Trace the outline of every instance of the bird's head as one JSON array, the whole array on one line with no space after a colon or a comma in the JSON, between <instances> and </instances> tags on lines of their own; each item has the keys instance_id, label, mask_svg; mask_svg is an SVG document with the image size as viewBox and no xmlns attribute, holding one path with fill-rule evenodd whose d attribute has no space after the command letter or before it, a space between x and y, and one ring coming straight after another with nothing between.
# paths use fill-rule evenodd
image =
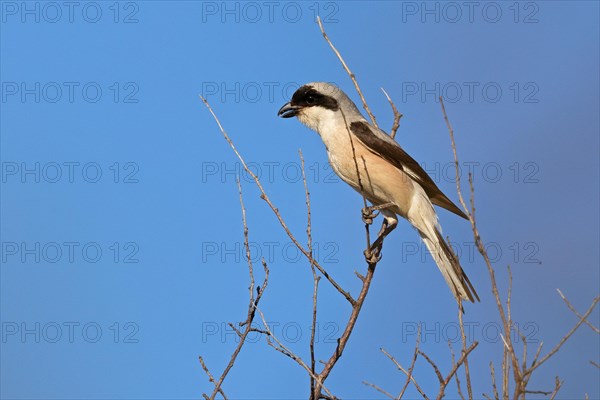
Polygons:
<instances>
[{"instance_id":1,"label":"bird's head","mask_svg":"<svg viewBox=\"0 0 600 400\"><path fill-rule=\"evenodd\" d=\"M277 115L283 118L288 118L296 116L301 122L317 132L322 123L326 120L334 120L342 117L341 109L347 117L353 117L360 113L354 104L343 91L336 86L325 82L314 82L303 85L295 92L289 102L282 106Z\"/></svg>"}]
</instances>

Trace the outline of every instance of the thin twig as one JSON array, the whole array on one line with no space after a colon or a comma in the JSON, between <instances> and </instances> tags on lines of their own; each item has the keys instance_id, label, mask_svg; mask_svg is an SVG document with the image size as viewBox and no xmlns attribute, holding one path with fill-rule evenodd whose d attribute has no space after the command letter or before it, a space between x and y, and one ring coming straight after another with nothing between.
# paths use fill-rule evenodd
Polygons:
<instances>
[{"instance_id":1,"label":"thin twig","mask_svg":"<svg viewBox=\"0 0 600 400\"><path fill-rule=\"evenodd\" d=\"M528 346L527 339L525 335L521 334L517 326L517 331L521 338L523 345L523 354L521 359L522 363L522 371L526 371L527 369L527 352ZM527 390L526 388L529 381L530 376L526 377L523 378L522 383L522 394L524 395L525 391Z\"/></svg>"},{"instance_id":2,"label":"thin twig","mask_svg":"<svg viewBox=\"0 0 600 400\"><path fill-rule=\"evenodd\" d=\"M560 381L558 376L556 377L555 378L555 388L551 395L550 400L554 400L560 389L562 385L562 382Z\"/></svg>"},{"instance_id":3,"label":"thin twig","mask_svg":"<svg viewBox=\"0 0 600 400\"><path fill-rule=\"evenodd\" d=\"M341 337L338 339L336 349L327 362L319 375L318 384L317 386L326 380L334 366L342 355L345 348L356 323L357 319L370 287L375 269L375 264L369 264L367 272L364 278L363 285L360 293L353 308L347 324Z\"/></svg>"},{"instance_id":4,"label":"thin twig","mask_svg":"<svg viewBox=\"0 0 600 400\"><path fill-rule=\"evenodd\" d=\"M459 376L458 374L455 374L455 378L457 389L457 391L461 399L461 400L465 400L464 394L463 394L460 381ZM452 365L455 365L455 356L451 341L449 340L448 339L448 344L451 354L451 361Z\"/></svg>"},{"instance_id":5,"label":"thin twig","mask_svg":"<svg viewBox=\"0 0 600 400\"><path fill-rule=\"evenodd\" d=\"M580 318L576 325L558 342L550 352L540 359L537 363L533 365L528 369L527 374L529 375L536 369L540 366L556 353L573 334L584 322L589 316L592 312L597 304L600 300L600 296L597 296L592 302L592 303L586 312Z\"/></svg>"},{"instance_id":6,"label":"thin twig","mask_svg":"<svg viewBox=\"0 0 600 400\"><path fill-rule=\"evenodd\" d=\"M216 385L216 381L213 376L210 372L203 359L202 356L199 356L199 361L203 369L209 378L209 382L210 382ZM225 394L221 388L218 388L218 393L222 395L224 400L228 400ZM211 399L207 396L207 395L203 393L203 397L207 400Z\"/></svg>"},{"instance_id":7,"label":"thin twig","mask_svg":"<svg viewBox=\"0 0 600 400\"><path fill-rule=\"evenodd\" d=\"M429 400L428 396L427 396L414 377L411 372L408 371L397 362L397 360L382 348L379 350L381 351L395 364L397 368L409 377L410 380L413 384L417 390L425 400Z\"/></svg>"},{"instance_id":8,"label":"thin twig","mask_svg":"<svg viewBox=\"0 0 600 400\"><path fill-rule=\"evenodd\" d=\"M268 345L272 347L276 350L287 356L293 360L305 370L314 380L318 382L318 377L312 373L311 369L302 359L294 353L288 348L274 335L270 329L262 311L258 308L256 308L260 316L264 326L267 333L266 337ZM321 389L325 391L331 398L335 399L331 392L321 383L320 385ZM275 341L276 345L270 340Z\"/></svg>"},{"instance_id":9,"label":"thin twig","mask_svg":"<svg viewBox=\"0 0 600 400\"><path fill-rule=\"evenodd\" d=\"M543 341L540 341L540 343L531 364L532 365L536 364L538 359L539 359L543 345Z\"/></svg>"},{"instance_id":10,"label":"thin twig","mask_svg":"<svg viewBox=\"0 0 600 400\"><path fill-rule=\"evenodd\" d=\"M509 356L512 365L515 382L522 382L522 376L512 342L510 335L510 324L508 319L500 297L493 267L478 230L475 217L474 192L473 180L471 174L469 174L470 198L471 205L470 210L467 206L461 191L459 163L453 129L446 112L445 106L441 95L439 98L444 119L450 136L456 173L456 184L459 200L470 222L477 249L482 256L485 262L491 282L492 290L496 303L497 308L501 318L504 332L507 337L506 344L507 348L505 354ZM506 374L508 369L505 364L502 371ZM508 383L505 377L506 388L508 388ZM506 399L508 395L505 391L504 395Z\"/></svg>"},{"instance_id":11,"label":"thin twig","mask_svg":"<svg viewBox=\"0 0 600 400\"><path fill-rule=\"evenodd\" d=\"M470 353L478 346L478 342L474 342L469 347L461 356L458 361L453 367L444 380L440 386L440 390L436 399L440 400L444 397L445 389L451 380L458 370L458 369L464 362L467 358Z\"/></svg>"},{"instance_id":12,"label":"thin twig","mask_svg":"<svg viewBox=\"0 0 600 400\"><path fill-rule=\"evenodd\" d=\"M414 369L419 352L420 341L421 333L421 324L419 324L418 329L416 341L412 361L407 373L407 378L404 385L401 390L397 398L397 399L401 400L411 380Z\"/></svg>"},{"instance_id":13,"label":"thin twig","mask_svg":"<svg viewBox=\"0 0 600 400\"><path fill-rule=\"evenodd\" d=\"M249 289L249 302L246 320L241 324L245 327L244 332L240 333L240 331L234 328L240 339L235 349L230 358L230 360L217 382L211 376L203 360L200 356L200 361L204 370L209 376L209 380L216 385L210 397L204 396L212 400L219 393L225 397L221 388L222 384L235 362L245 342L248 335L252 330L252 321L254 320L256 308L267 286L269 274L269 271L266 263L263 258L262 264L264 269L265 275L263 283L257 291L256 298L254 295L255 280L254 279L253 265L250 252L248 227L246 217L246 211L243 200L242 190L239 177L237 183L239 194L239 198L242 216L244 243L246 251L246 257L248 265L249 277L250 282Z\"/></svg>"},{"instance_id":14,"label":"thin twig","mask_svg":"<svg viewBox=\"0 0 600 400\"><path fill-rule=\"evenodd\" d=\"M492 383L492 387L494 396L494 400L499 400L499 396L497 387L496 383L495 372L493 364L493 362L490 362L491 375Z\"/></svg>"},{"instance_id":15,"label":"thin twig","mask_svg":"<svg viewBox=\"0 0 600 400\"><path fill-rule=\"evenodd\" d=\"M317 274L314 264L314 258L312 240L312 229L310 197L310 193L308 188L305 170L305 164L302 152L300 149L299 154L301 162L301 170L305 193L307 212L307 226L306 230L307 236L307 244L310 255L310 265L313 277L313 297L312 318L310 344L309 343L311 362L311 366L310 364L312 374L310 376L311 399L318 400L313 397L318 393L315 393L315 381L314 376L316 375L315 348L315 335L317 320L317 304L318 286L320 278Z\"/></svg>"},{"instance_id":16,"label":"thin twig","mask_svg":"<svg viewBox=\"0 0 600 400\"><path fill-rule=\"evenodd\" d=\"M398 111L395 105L388 94L385 90L386 89L381 88L390 105L391 106L394 117L393 124L390 132L390 136L394 139L397 133L397 131L400 125L400 120L403 116L403 114L398 112Z\"/></svg>"},{"instance_id":17,"label":"thin twig","mask_svg":"<svg viewBox=\"0 0 600 400\"><path fill-rule=\"evenodd\" d=\"M560 289L557 289L558 292L560 296L567 305L572 312L580 319L584 318L579 314L579 313L572 305L569 301L563 294ZM600 334L600 329L596 327L592 324L586 319L584 321L595 333Z\"/></svg>"},{"instance_id":18,"label":"thin twig","mask_svg":"<svg viewBox=\"0 0 600 400\"><path fill-rule=\"evenodd\" d=\"M362 197L363 201L364 209L367 209L367 200L363 193L364 193L364 189L362 180L356 156L356 150L354 144L353 136L350 131L344 112L340 110L342 115L348 136L351 147L353 159L359 187ZM371 244L370 238L369 223L365 222L366 235L367 249L369 249ZM364 157L362 162L365 163ZM366 165L365 166L365 170L367 170Z\"/></svg>"},{"instance_id":19,"label":"thin twig","mask_svg":"<svg viewBox=\"0 0 600 400\"><path fill-rule=\"evenodd\" d=\"M461 336L462 350L463 355L467 350L467 343L465 331L464 327L463 316L462 299L459 299L458 308L458 314L459 324ZM470 372L468 360L466 357L464 361L465 372L465 376L467 387L468 398L473 400L473 394L472 389Z\"/></svg>"},{"instance_id":20,"label":"thin twig","mask_svg":"<svg viewBox=\"0 0 600 400\"><path fill-rule=\"evenodd\" d=\"M374 126L378 128L378 126L375 117L368 106L354 74L351 71L344 60L340 53L331 41L325 31L319 16L317 16L317 22L324 38L327 42L340 61L343 67L351 79L361 99L363 107L369 116Z\"/></svg>"},{"instance_id":21,"label":"thin twig","mask_svg":"<svg viewBox=\"0 0 600 400\"><path fill-rule=\"evenodd\" d=\"M509 396L508 397L509 385L510 364L508 360L509 358L507 346L503 346L502 372L502 385L503 399L508 400Z\"/></svg>"},{"instance_id":22,"label":"thin twig","mask_svg":"<svg viewBox=\"0 0 600 400\"><path fill-rule=\"evenodd\" d=\"M530 394L536 394L545 395L547 396L552 394L554 392L550 391L534 390L527 390L523 393Z\"/></svg>"},{"instance_id":23,"label":"thin twig","mask_svg":"<svg viewBox=\"0 0 600 400\"><path fill-rule=\"evenodd\" d=\"M441 385L445 381L437 365L433 361L427 354L420 350L419 349L419 354L424 357L427 362L431 365Z\"/></svg>"},{"instance_id":24,"label":"thin twig","mask_svg":"<svg viewBox=\"0 0 600 400\"><path fill-rule=\"evenodd\" d=\"M361 382L365 385L373 388L386 396L391 399L395 399L393 395L376 385L368 382L366 381Z\"/></svg>"}]
</instances>

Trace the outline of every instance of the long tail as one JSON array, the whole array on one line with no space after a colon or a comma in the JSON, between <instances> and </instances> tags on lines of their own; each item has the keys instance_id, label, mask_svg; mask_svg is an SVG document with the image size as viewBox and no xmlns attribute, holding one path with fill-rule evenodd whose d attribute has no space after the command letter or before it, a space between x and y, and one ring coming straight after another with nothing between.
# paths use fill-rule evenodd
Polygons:
<instances>
[{"instance_id":1,"label":"long tail","mask_svg":"<svg viewBox=\"0 0 600 400\"><path fill-rule=\"evenodd\" d=\"M432 255L438 267L454 295L458 299L467 300L474 302L476 297L479 302L479 298L474 288L453 252L451 250L441 235L438 229L434 227L435 233L435 237L431 238L422 232L419 232L423 241Z\"/></svg>"},{"instance_id":2,"label":"long tail","mask_svg":"<svg viewBox=\"0 0 600 400\"><path fill-rule=\"evenodd\" d=\"M426 197L425 193L416 193L413 199L413 203L408 214L409 220L418 231L421 237L428 249L456 299L468 300L472 302L479 301L479 297L464 271L455 255L441 235L437 217L430 200Z\"/></svg>"}]
</instances>

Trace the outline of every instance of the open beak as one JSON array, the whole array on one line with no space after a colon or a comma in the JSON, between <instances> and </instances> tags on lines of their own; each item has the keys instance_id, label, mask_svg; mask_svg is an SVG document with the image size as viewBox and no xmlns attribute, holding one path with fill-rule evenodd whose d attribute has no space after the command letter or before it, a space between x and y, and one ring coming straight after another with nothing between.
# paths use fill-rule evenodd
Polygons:
<instances>
[{"instance_id":1,"label":"open beak","mask_svg":"<svg viewBox=\"0 0 600 400\"><path fill-rule=\"evenodd\" d=\"M300 108L296 106L293 106L288 102L280 108L277 115L282 118L290 118L296 116Z\"/></svg>"}]
</instances>

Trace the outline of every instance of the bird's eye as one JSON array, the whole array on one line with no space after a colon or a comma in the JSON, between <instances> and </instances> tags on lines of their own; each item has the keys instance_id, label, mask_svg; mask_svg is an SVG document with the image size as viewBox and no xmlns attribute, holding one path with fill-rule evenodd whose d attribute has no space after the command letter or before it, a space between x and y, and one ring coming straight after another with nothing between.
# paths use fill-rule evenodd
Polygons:
<instances>
[{"instance_id":1,"label":"bird's eye","mask_svg":"<svg viewBox=\"0 0 600 400\"><path fill-rule=\"evenodd\" d=\"M315 101L315 97L313 95L309 95L308 97L307 95L306 102L309 104L314 104Z\"/></svg>"}]
</instances>

